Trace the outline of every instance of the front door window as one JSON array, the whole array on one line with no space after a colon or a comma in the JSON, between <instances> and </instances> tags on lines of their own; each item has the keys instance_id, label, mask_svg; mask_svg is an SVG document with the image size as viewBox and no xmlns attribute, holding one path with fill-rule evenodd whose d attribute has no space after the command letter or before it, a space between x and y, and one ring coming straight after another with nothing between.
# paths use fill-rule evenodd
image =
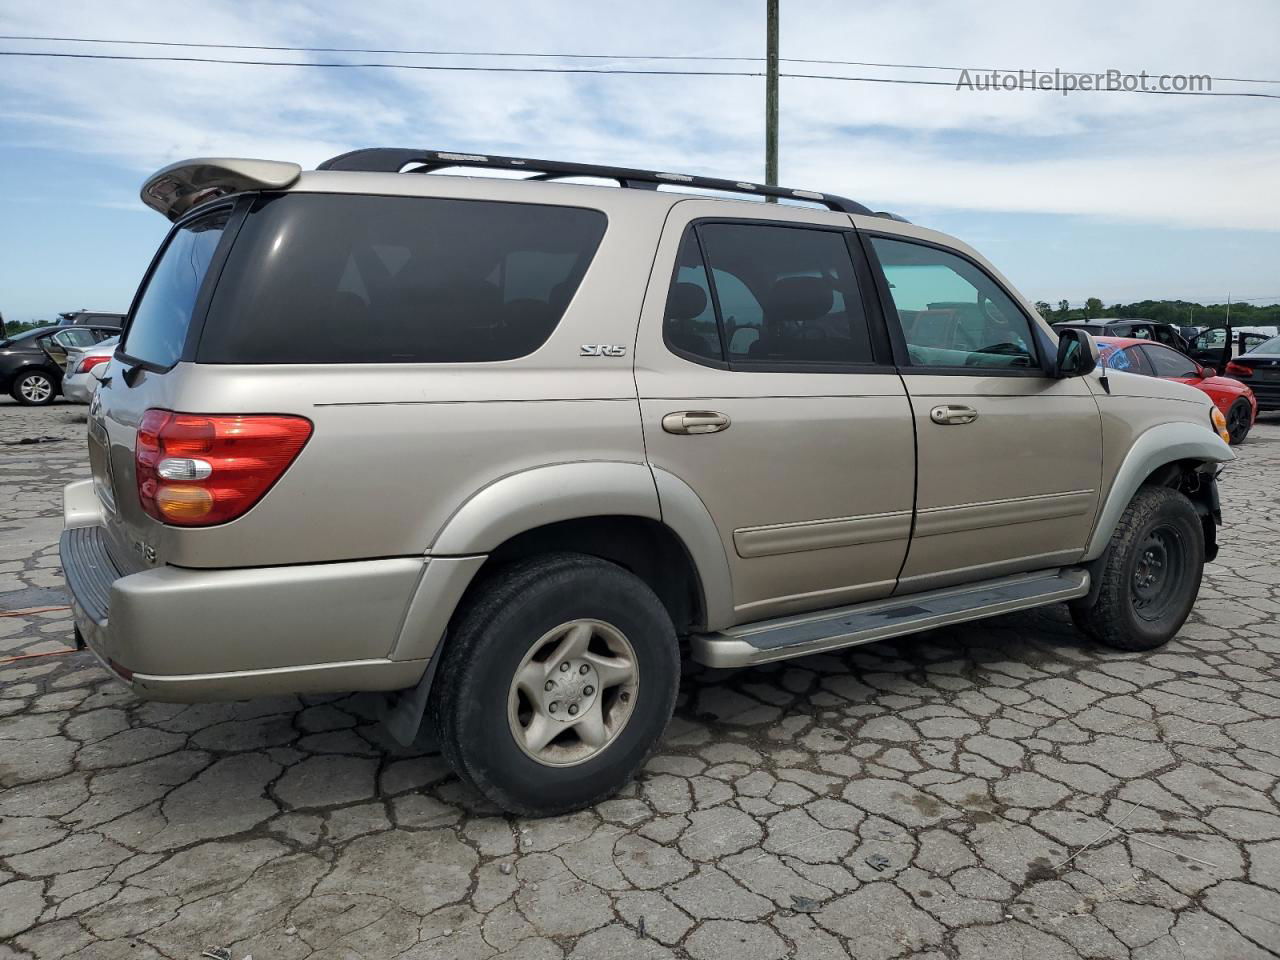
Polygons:
<instances>
[{"instance_id":1,"label":"front door window","mask_svg":"<svg viewBox=\"0 0 1280 960\"><path fill-rule=\"evenodd\" d=\"M1037 367L1036 352L1028 318L994 280L970 261L932 246L876 236L871 241L885 274L912 365L920 367L997 369Z\"/></svg>"}]
</instances>

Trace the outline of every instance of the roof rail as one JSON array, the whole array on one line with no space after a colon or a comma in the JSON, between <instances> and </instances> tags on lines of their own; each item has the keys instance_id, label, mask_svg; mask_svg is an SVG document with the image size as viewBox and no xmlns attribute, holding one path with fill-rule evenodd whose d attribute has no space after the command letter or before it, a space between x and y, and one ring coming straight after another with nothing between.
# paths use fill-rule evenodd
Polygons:
<instances>
[{"instance_id":1,"label":"roof rail","mask_svg":"<svg viewBox=\"0 0 1280 960\"><path fill-rule=\"evenodd\" d=\"M623 188L654 189L664 184L735 193L819 203L834 211L850 214L878 215L862 204L840 196L742 181L734 181L708 177L590 164L400 148L369 148L352 151L329 159L318 165L317 170L382 172L399 172L411 164L420 164L413 172L426 172L453 167L468 167L529 171L533 180L550 180L582 176L616 180Z\"/></svg>"}]
</instances>

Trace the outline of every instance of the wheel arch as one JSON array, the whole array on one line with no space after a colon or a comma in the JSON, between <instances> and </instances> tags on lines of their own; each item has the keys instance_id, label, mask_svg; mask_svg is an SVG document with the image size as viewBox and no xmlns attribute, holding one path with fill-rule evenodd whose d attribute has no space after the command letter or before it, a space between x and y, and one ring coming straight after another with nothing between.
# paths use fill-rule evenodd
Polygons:
<instances>
[{"instance_id":1,"label":"wheel arch","mask_svg":"<svg viewBox=\"0 0 1280 960\"><path fill-rule=\"evenodd\" d=\"M501 477L472 496L449 518L427 551L427 563L390 656L394 659L424 658L432 655L452 615L482 572L540 552L577 552L612 561L641 577L666 604L678 631L727 627L732 616L732 596L728 560L711 515L692 489L673 475L642 463L602 462L559 463Z\"/></svg>"},{"instance_id":2,"label":"wheel arch","mask_svg":"<svg viewBox=\"0 0 1280 960\"><path fill-rule=\"evenodd\" d=\"M420 683L389 699L384 716L392 735L408 744L416 734L432 686L449 625L472 591L482 588L485 579L506 564L541 551L578 552L616 562L648 583L671 613L678 632L725 627L732 614L732 595L727 557L712 518L699 497L680 479L642 464L593 462L546 466L505 477L479 491L454 513L435 539L390 656L394 659L430 659Z\"/></svg>"},{"instance_id":3,"label":"wheel arch","mask_svg":"<svg viewBox=\"0 0 1280 960\"><path fill-rule=\"evenodd\" d=\"M1102 556L1126 508L1139 489L1146 485L1172 486L1184 490L1196 505L1206 527L1206 548L1217 541L1215 536L1217 501L1213 474L1219 464L1228 462L1236 457L1229 446L1207 427L1188 422L1172 422L1158 425L1141 434L1128 451L1118 470L1100 510L1082 560L1086 562L1095 560ZM1206 482L1199 480L1206 472L1209 476Z\"/></svg>"},{"instance_id":4,"label":"wheel arch","mask_svg":"<svg viewBox=\"0 0 1280 960\"><path fill-rule=\"evenodd\" d=\"M62 395L62 375L60 371L46 363L35 359L22 362L12 371L7 380L6 392L12 393L21 379L25 376L32 373L39 373L44 374L51 384L53 398Z\"/></svg>"}]
</instances>

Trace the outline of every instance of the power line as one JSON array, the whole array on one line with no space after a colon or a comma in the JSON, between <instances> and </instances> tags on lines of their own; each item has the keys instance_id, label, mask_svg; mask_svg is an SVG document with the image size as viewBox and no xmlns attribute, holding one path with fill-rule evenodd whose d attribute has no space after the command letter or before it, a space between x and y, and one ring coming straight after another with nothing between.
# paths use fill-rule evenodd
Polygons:
<instances>
[{"instance_id":1,"label":"power line","mask_svg":"<svg viewBox=\"0 0 1280 960\"><path fill-rule=\"evenodd\" d=\"M630 68L487 66L467 65L296 61L231 59L211 57L177 56L160 56L0 50L0 56L40 57L118 61L169 62L312 68L335 68L358 69L364 68L454 72L473 72L620 75L641 75L763 77L764 71L678 70L669 70Z\"/></svg>"},{"instance_id":2,"label":"power line","mask_svg":"<svg viewBox=\"0 0 1280 960\"><path fill-rule=\"evenodd\" d=\"M497 51L465 51L430 49L339 47L242 44L182 41L129 40L74 37L22 35L0 35L0 40L35 41L92 44L148 46L306 53L335 53L420 56L612 60L616 61L737 62L764 62L765 58L719 55L659 55L559 53ZM803 64L960 72L966 70L979 73L1019 73L1015 68L973 67L928 64L896 63L807 58L779 58L781 62ZM1280 79L1267 79L1211 76L1211 81L1222 82L1280 84ZM1064 71L1064 75L1095 75L1097 71Z\"/></svg>"},{"instance_id":3,"label":"power line","mask_svg":"<svg viewBox=\"0 0 1280 960\"><path fill-rule=\"evenodd\" d=\"M280 67L348 69L386 69L447 72L589 75L764 77L763 71L641 69L636 68L490 66L361 62L339 62L251 60L185 56L165 56L0 50L0 56L17 57L36 57L109 61L192 63ZM1280 94L1239 91L1116 90L1037 86L1022 88L1038 92L1063 92L1128 93L1173 96L1238 97L1280 100ZM796 73L779 73L783 78L943 87L958 89L954 81Z\"/></svg>"},{"instance_id":4,"label":"power line","mask_svg":"<svg viewBox=\"0 0 1280 960\"><path fill-rule=\"evenodd\" d=\"M839 66L863 66L883 68L926 70L957 72L967 71L975 73L986 73L997 72L1005 74L1015 74L1027 71L1010 68L949 66L926 64L890 63L798 58L782 58L784 62ZM1280 84L1280 79L1245 78L1209 76L1210 81L1219 82L1254 83L1261 84ZM1068 74L1078 76L1097 75L1099 71L1060 70L1063 75Z\"/></svg>"}]
</instances>

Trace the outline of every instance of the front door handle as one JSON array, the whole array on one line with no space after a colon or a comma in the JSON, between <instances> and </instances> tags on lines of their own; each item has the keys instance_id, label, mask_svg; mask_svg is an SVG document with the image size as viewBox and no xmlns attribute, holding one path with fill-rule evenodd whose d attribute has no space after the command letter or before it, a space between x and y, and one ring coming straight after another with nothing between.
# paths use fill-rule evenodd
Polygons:
<instances>
[{"instance_id":1,"label":"front door handle","mask_svg":"<svg viewBox=\"0 0 1280 960\"><path fill-rule=\"evenodd\" d=\"M681 435L708 434L723 431L731 425L731 420L727 415L713 411L680 411L667 414L662 419L662 427L666 432Z\"/></svg>"},{"instance_id":2,"label":"front door handle","mask_svg":"<svg viewBox=\"0 0 1280 960\"><path fill-rule=\"evenodd\" d=\"M977 419L978 415L977 411L968 406L953 404L946 404L933 407L930 412L930 418L934 423L942 425L954 425L971 423Z\"/></svg>"}]
</instances>

